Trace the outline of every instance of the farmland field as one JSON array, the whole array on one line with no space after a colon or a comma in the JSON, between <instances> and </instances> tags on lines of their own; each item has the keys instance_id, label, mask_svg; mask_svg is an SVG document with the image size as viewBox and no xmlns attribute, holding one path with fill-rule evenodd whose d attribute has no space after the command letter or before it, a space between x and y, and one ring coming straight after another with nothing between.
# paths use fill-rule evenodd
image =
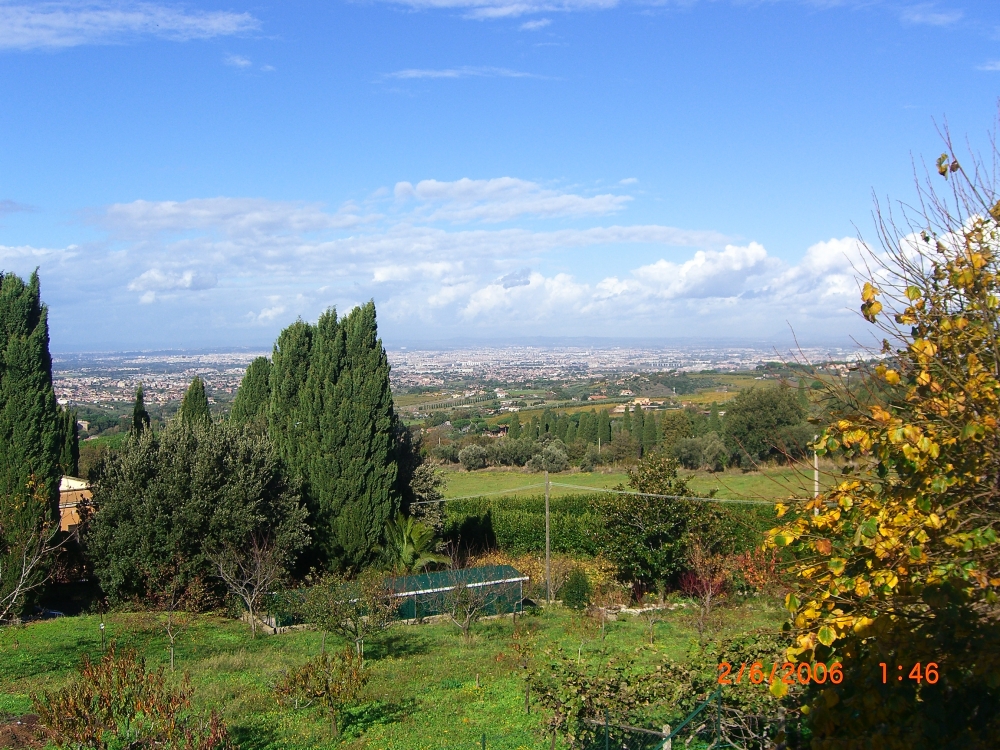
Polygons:
<instances>
[{"instance_id":1,"label":"farmland field","mask_svg":"<svg viewBox=\"0 0 1000 750\"><path fill-rule=\"evenodd\" d=\"M757 472L743 472L737 469L718 473L681 471L681 475L691 477L690 487L697 493L704 495L715 488L717 497L735 499L781 499L793 496L801 497L812 492L812 473L810 467L769 467ZM470 472L461 469L445 468L443 472L446 480L445 498L464 497L515 490L525 488L520 494L541 494L544 490L543 474L527 472L521 469L488 469ZM572 471L549 475L553 485L568 484L597 489L608 489L627 484L628 476L622 469L605 473ZM581 490L556 486L551 486L552 496L581 492ZM821 473L821 486L827 486L831 480L831 473L825 467Z\"/></svg>"}]
</instances>

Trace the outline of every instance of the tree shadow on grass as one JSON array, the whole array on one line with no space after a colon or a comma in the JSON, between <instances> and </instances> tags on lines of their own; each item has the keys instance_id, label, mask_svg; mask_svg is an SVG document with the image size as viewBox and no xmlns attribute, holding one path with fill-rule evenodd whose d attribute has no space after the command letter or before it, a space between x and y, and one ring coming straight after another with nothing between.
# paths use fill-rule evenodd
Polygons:
<instances>
[{"instance_id":1,"label":"tree shadow on grass","mask_svg":"<svg viewBox=\"0 0 1000 750\"><path fill-rule=\"evenodd\" d=\"M229 730L229 735L235 746L242 750L271 750L280 747L276 733L273 727L260 723L248 725L230 725Z\"/></svg>"},{"instance_id":2,"label":"tree shadow on grass","mask_svg":"<svg viewBox=\"0 0 1000 750\"><path fill-rule=\"evenodd\" d=\"M407 632L408 628L397 627L375 640L365 643L365 659L377 660L389 657L405 657L425 654L429 651L424 638L419 638L416 632Z\"/></svg>"},{"instance_id":3,"label":"tree shadow on grass","mask_svg":"<svg viewBox=\"0 0 1000 750\"><path fill-rule=\"evenodd\" d=\"M411 713L416 706L416 700L410 699L402 702L389 702L375 701L345 710L341 717L342 725L342 731L345 736L360 736L374 727L392 724L403 720Z\"/></svg>"}]
</instances>

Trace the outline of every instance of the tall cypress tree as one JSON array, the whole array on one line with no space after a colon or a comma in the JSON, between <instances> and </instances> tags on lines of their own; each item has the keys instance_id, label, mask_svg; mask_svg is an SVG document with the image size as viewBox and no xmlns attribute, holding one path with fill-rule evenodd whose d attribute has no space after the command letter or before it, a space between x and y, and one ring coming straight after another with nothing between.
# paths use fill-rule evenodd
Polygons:
<instances>
[{"instance_id":1,"label":"tall cypress tree","mask_svg":"<svg viewBox=\"0 0 1000 750\"><path fill-rule=\"evenodd\" d=\"M337 386L346 365L345 333L333 308L321 315L315 327L310 326L310 353L305 380L298 394L298 424L295 429L298 436L303 475L307 482L313 524L315 545L323 559L334 564L345 562L346 552L339 521L349 500L338 489L343 471L344 454L347 438L341 411L343 394Z\"/></svg>"},{"instance_id":2,"label":"tall cypress tree","mask_svg":"<svg viewBox=\"0 0 1000 750\"><path fill-rule=\"evenodd\" d=\"M282 459L295 475L305 480L305 460L307 453L304 449L305 430L303 426L300 402L309 372L313 333L313 328L300 319L281 332L273 349L270 379L271 396L268 412L269 433Z\"/></svg>"},{"instance_id":3,"label":"tall cypress tree","mask_svg":"<svg viewBox=\"0 0 1000 750\"><path fill-rule=\"evenodd\" d=\"M150 427L151 422L149 414L144 405L144 392L141 382L136 389L132 420L132 432L138 435Z\"/></svg>"},{"instance_id":4,"label":"tall cypress tree","mask_svg":"<svg viewBox=\"0 0 1000 750\"><path fill-rule=\"evenodd\" d=\"M657 425L654 413L650 413L644 416L642 439L642 444L644 453L654 450L657 444Z\"/></svg>"},{"instance_id":5,"label":"tall cypress tree","mask_svg":"<svg viewBox=\"0 0 1000 750\"><path fill-rule=\"evenodd\" d=\"M606 409L602 409L599 414L597 420L597 431L600 442L605 445L611 443L611 423L609 414Z\"/></svg>"},{"instance_id":6,"label":"tall cypress tree","mask_svg":"<svg viewBox=\"0 0 1000 750\"><path fill-rule=\"evenodd\" d=\"M15 274L0 275L0 520L0 587L5 592L13 583L8 577L20 574L20 555L26 542L42 525L58 518L60 468L59 420L52 382L46 307L40 301L39 278L35 271L27 284ZM35 491L28 490L31 482L35 483Z\"/></svg>"},{"instance_id":7,"label":"tall cypress tree","mask_svg":"<svg viewBox=\"0 0 1000 750\"><path fill-rule=\"evenodd\" d=\"M632 422L629 405L626 405L624 411L623 419L622 424L622 429L626 432L631 435L632 433Z\"/></svg>"},{"instance_id":8,"label":"tall cypress tree","mask_svg":"<svg viewBox=\"0 0 1000 750\"><path fill-rule=\"evenodd\" d=\"M237 424L260 422L266 418L271 397L270 374L272 369L270 360L265 357L258 357L251 362L242 380L233 402L229 417L230 421Z\"/></svg>"},{"instance_id":9,"label":"tall cypress tree","mask_svg":"<svg viewBox=\"0 0 1000 750\"><path fill-rule=\"evenodd\" d=\"M59 433L59 444L60 448L59 463L61 474L76 477L78 472L79 450L77 415L75 411L60 407L58 411Z\"/></svg>"},{"instance_id":10,"label":"tall cypress tree","mask_svg":"<svg viewBox=\"0 0 1000 750\"><path fill-rule=\"evenodd\" d=\"M188 425L206 424L211 422L211 413L203 381L199 376L195 376L185 394L180 408L179 415L181 422Z\"/></svg>"},{"instance_id":11,"label":"tall cypress tree","mask_svg":"<svg viewBox=\"0 0 1000 750\"><path fill-rule=\"evenodd\" d=\"M518 415L514 414L508 419L509 429L507 434L507 438L516 439L520 438L522 433L520 421Z\"/></svg>"},{"instance_id":12,"label":"tall cypress tree","mask_svg":"<svg viewBox=\"0 0 1000 750\"><path fill-rule=\"evenodd\" d=\"M339 411L335 421L343 438L339 464L339 480L332 489L330 506L339 511L336 521L337 541L343 552L344 562L357 563L363 560L379 542L386 523L396 508L393 491L398 469L395 459L394 438L397 425L390 388L388 359L381 341L378 337L374 301L355 309L342 321L344 349L344 371L336 382L336 401Z\"/></svg>"}]
</instances>

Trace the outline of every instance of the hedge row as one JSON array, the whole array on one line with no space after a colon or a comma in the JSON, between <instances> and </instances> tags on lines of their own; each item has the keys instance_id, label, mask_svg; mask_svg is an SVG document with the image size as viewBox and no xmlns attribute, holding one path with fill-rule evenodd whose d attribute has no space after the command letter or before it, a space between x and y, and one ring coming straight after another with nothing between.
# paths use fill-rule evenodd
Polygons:
<instances>
[{"instance_id":1,"label":"hedge row","mask_svg":"<svg viewBox=\"0 0 1000 750\"><path fill-rule=\"evenodd\" d=\"M498 548L515 555L545 551L545 535L544 496L502 496L495 498L476 498L446 502L447 537L452 541L475 550ZM595 505L595 495L566 495L550 499L551 548L553 552L590 556L598 554L602 527L601 517Z\"/></svg>"},{"instance_id":2,"label":"hedge row","mask_svg":"<svg viewBox=\"0 0 1000 750\"><path fill-rule=\"evenodd\" d=\"M545 552L544 495L519 495L454 500L446 503L446 538L453 543L474 551L498 549L513 555ZM590 557L601 553L604 523L600 504L605 495L593 493L565 495L550 499L551 547L553 552ZM734 552L752 548L760 543L764 531L773 526L775 521L773 507L729 505L723 523L723 532Z\"/></svg>"}]
</instances>

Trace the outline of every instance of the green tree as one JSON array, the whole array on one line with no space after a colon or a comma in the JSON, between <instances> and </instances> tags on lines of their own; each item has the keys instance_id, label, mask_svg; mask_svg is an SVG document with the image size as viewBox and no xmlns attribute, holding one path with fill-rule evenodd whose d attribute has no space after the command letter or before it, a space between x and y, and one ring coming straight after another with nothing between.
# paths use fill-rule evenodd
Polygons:
<instances>
[{"instance_id":1,"label":"green tree","mask_svg":"<svg viewBox=\"0 0 1000 750\"><path fill-rule=\"evenodd\" d=\"M229 419L235 423L262 423L266 421L271 398L270 376L271 372L271 361L265 357L257 357L250 363L234 399L230 413Z\"/></svg>"},{"instance_id":2,"label":"green tree","mask_svg":"<svg viewBox=\"0 0 1000 750\"><path fill-rule=\"evenodd\" d=\"M632 421L630 407L626 404L624 411L623 417L621 425L621 429L630 436L633 436Z\"/></svg>"},{"instance_id":3,"label":"green tree","mask_svg":"<svg viewBox=\"0 0 1000 750\"><path fill-rule=\"evenodd\" d=\"M287 570L308 541L307 510L302 506L298 491L285 480L277 453L267 436L247 427L199 422L190 426L175 421L160 433L130 434L122 447L106 459L93 486L93 517L84 544L104 592L116 603L151 595L150 587L164 569L175 565L184 588L199 581L204 585L216 574L208 556L219 549L242 549L254 540L267 540L280 552L281 562Z\"/></svg>"},{"instance_id":4,"label":"green tree","mask_svg":"<svg viewBox=\"0 0 1000 750\"><path fill-rule=\"evenodd\" d=\"M644 452L648 452L654 450L657 445L657 425L655 415L651 413L644 417L642 436L642 444Z\"/></svg>"},{"instance_id":5,"label":"green tree","mask_svg":"<svg viewBox=\"0 0 1000 750\"><path fill-rule=\"evenodd\" d=\"M203 380L199 376L195 376L185 394L178 414L182 424L191 426L210 423L212 418Z\"/></svg>"},{"instance_id":6,"label":"green tree","mask_svg":"<svg viewBox=\"0 0 1000 750\"><path fill-rule=\"evenodd\" d=\"M301 400L309 372L313 333L313 327L299 320L283 330L276 341L272 355L271 400L268 412L269 433L280 455L295 476L305 478L305 465L308 454L306 437L307 431L302 422Z\"/></svg>"},{"instance_id":7,"label":"green tree","mask_svg":"<svg viewBox=\"0 0 1000 750\"><path fill-rule=\"evenodd\" d=\"M588 444L596 444L597 440L597 420L595 411L591 409L591 412L585 412L581 413L578 430L578 437Z\"/></svg>"},{"instance_id":8,"label":"green tree","mask_svg":"<svg viewBox=\"0 0 1000 750\"><path fill-rule=\"evenodd\" d=\"M805 413L791 389L786 387L768 388L752 388L740 391L727 405L724 424L727 447L739 465L749 467L759 461L765 461L772 457L781 457L786 443L783 433L786 429L802 423Z\"/></svg>"},{"instance_id":9,"label":"green tree","mask_svg":"<svg viewBox=\"0 0 1000 750\"><path fill-rule=\"evenodd\" d=\"M52 383L46 306L41 303L37 271L27 283L14 274L0 275L0 599L17 589L15 611L28 603L27 591L37 589L46 576L45 560L38 560L24 581L25 569L22 563L29 547L36 548L39 535L58 518L58 496L60 476L60 424Z\"/></svg>"},{"instance_id":10,"label":"green tree","mask_svg":"<svg viewBox=\"0 0 1000 750\"><path fill-rule=\"evenodd\" d=\"M616 494L602 496L598 506L603 518L603 537L601 545L604 552L617 566L624 579L648 587L660 581L673 579L687 568L692 543L698 542L714 551L722 549L733 541L727 538L730 524L724 523L722 511L710 503L666 497L649 497L638 495ZM629 486L638 492L670 496L689 496L693 494L685 480L677 475L677 461L659 453L652 453L629 471Z\"/></svg>"},{"instance_id":11,"label":"green tree","mask_svg":"<svg viewBox=\"0 0 1000 750\"><path fill-rule=\"evenodd\" d=\"M142 384L140 383L137 388L135 394L135 399L132 418L132 431L136 434L141 434L144 430L149 428L151 423L150 417L144 405L144 393Z\"/></svg>"},{"instance_id":12,"label":"green tree","mask_svg":"<svg viewBox=\"0 0 1000 750\"><path fill-rule=\"evenodd\" d=\"M605 409L600 411L597 422L597 437L602 444L610 444L612 438L611 431L611 421L608 411Z\"/></svg>"},{"instance_id":13,"label":"green tree","mask_svg":"<svg viewBox=\"0 0 1000 750\"><path fill-rule=\"evenodd\" d=\"M307 478L317 507L317 536L328 558L342 565L358 565L370 557L380 542L386 523L398 507L399 499L394 491L398 470L395 442L397 423L390 389L388 360L377 330L375 305L371 302L356 308L336 326L336 312L327 313L317 325L315 351L307 383L312 415L319 414L321 448L310 456ZM314 416L309 422L310 427L318 422Z\"/></svg>"},{"instance_id":14,"label":"green tree","mask_svg":"<svg viewBox=\"0 0 1000 750\"><path fill-rule=\"evenodd\" d=\"M513 414L508 419L509 430L507 436L510 439L517 439L521 437L522 430L520 421L517 415Z\"/></svg>"},{"instance_id":15,"label":"green tree","mask_svg":"<svg viewBox=\"0 0 1000 750\"><path fill-rule=\"evenodd\" d=\"M74 477L78 475L79 449L77 415L75 411L60 407L58 412L59 424L59 443L60 447L59 466L62 474Z\"/></svg>"},{"instance_id":16,"label":"green tree","mask_svg":"<svg viewBox=\"0 0 1000 750\"><path fill-rule=\"evenodd\" d=\"M661 420L662 446L665 450L670 451L683 440L693 436L690 417L684 409L674 409L663 412Z\"/></svg>"},{"instance_id":17,"label":"green tree","mask_svg":"<svg viewBox=\"0 0 1000 750\"><path fill-rule=\"evenodd\" d=\"M565 433L562 439L565 443L570 444L577 440L578 435L577 424L574 420L569 420Z\"/></svg>"}]
</instances>

